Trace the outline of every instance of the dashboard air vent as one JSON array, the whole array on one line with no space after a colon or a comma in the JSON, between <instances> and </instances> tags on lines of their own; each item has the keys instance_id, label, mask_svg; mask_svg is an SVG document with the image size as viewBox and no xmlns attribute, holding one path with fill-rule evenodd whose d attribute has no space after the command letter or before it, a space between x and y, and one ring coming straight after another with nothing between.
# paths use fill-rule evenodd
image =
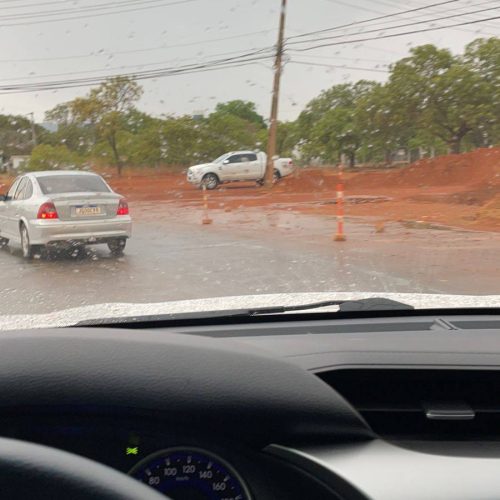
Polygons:
<instances>
[{"instance_id":1,"label":"dashboard air vent","mask_svg":"<svg viewBox=\"0 0 500 500\"><path fill-rule=\"evenodd\" d=\"M326 371L317 375L337 391L355 408L360 412L375 432L382 436L397 439L470 440L500 440L500 371L413 369L370 369L356 370Z\"/></svg>"}]
</instances>

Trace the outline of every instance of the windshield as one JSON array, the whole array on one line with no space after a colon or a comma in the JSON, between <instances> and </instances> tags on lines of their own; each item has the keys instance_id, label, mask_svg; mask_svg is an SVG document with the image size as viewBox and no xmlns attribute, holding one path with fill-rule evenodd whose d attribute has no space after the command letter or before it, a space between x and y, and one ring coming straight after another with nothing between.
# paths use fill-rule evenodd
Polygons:
<instances>
[{"instance_id":1,"label":"windshield","mask_svg":"<svg viewBox=\"0 0 500 500\"><path fill-rule=\"evenodd\" d=\"M108 188L101 178L97 176L69 175L53 175L49 176L38 177L38 182L43 193L44 194L82 193L91 192L98 192L100 193L109 192Z\"/></svg>"},{"instance_id":2,"label":"windshield","mask_svg":"<svg viewBox=\"0 0 500 500\"><path fill-rule=\"evenodd\" d=\"M461 0L434 1L250 0L138 0L14 1L0 1L0 278L0 326L30 317L30 325L59 324L91 318L277 306L384 297L418 307L498 304L500 288L500 10L496 2Z\"/></svg>"}]
</instances>

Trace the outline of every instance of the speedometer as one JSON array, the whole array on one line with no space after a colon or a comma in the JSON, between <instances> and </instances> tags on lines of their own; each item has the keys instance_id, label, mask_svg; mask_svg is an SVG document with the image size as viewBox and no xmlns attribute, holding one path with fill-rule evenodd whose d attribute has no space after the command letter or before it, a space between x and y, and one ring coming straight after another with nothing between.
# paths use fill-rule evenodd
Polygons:
<instances>
[{"instance_id":1,"label":"speedometer","mask_svg":"<svg viewBox=\"0 0 500 500\"><path fill-rule=\"evenodd\" d=\"M136 465L129 473L133 477L150 486L174 500L251 500L248 489L239 475L226 461L214 454L198 448L170 448L150 455Z\"/></svg>"}]
</instances>

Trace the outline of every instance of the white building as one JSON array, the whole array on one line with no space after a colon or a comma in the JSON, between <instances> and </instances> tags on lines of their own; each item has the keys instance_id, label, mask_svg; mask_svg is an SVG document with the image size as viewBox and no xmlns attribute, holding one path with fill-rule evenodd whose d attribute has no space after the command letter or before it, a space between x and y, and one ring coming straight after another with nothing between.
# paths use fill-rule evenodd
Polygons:
<instances>
[{"instance_id":1,"label":"white building","mask_svg":"<svg viewBox=\"0 0 500 500\"><path fill-rule=\"evenodd\" d=\"M9 163L9 167L11 171L15 173L15 172L19 171L20 167L26 162L29 161L30 157L29 155L12 155L10 158Z\"/></svg>"}]
</instances>

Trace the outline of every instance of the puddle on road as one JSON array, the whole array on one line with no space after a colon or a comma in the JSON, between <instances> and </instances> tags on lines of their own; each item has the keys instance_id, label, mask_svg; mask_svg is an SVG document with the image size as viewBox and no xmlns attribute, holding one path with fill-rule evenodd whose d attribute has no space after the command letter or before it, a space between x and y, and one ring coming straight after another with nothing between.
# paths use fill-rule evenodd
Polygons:
<instances>
[{"instance_id":1,"label":"puddle on road","mask_svg":"<svg viewBox=\"0 0 500 500\"><path fill-rule=\"evenodd\" d=\"M426 221L416 221L410 220L408 221L401 221L401 223L405 228L412 229L416 229L448 231L453 231L454 229L452 227L433 223Z\"/></svg>"}]
</instances>

